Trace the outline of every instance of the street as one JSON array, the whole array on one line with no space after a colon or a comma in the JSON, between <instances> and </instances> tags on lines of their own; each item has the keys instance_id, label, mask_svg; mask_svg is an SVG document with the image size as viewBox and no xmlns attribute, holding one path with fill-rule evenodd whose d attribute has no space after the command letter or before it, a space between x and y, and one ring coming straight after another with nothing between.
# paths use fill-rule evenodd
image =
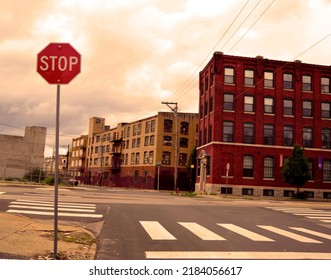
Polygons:
<instances>
[{"instance_id":1,"label":"street","mask_svg":"<svg viewBox=\"0 0 331 280\"><path fill-rule=\"evenodd\" d=\"M217 196L189 197L173 195L169 193L146 190L112 189L103 187L80 186L61 188L59 192L59 223L82 226L92 231L98 238L97 260L176 259L331 259L331 206L329 202L253 200L241 199L227 199ZM10 186L0 185L0 211L28 216L34 219L52 219L53 188L44 186Z\"/></svg>"}]
</instances>

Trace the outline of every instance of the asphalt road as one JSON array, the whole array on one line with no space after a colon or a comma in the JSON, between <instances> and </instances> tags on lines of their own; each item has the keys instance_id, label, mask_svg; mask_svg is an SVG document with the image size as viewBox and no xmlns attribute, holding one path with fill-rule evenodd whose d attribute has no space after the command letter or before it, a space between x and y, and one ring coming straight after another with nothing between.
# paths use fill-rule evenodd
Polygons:
<instances>
[{"instance_id":1,"label":"asphalt road","mask_svg":"<svg viewBox=\"0 0 331 280\"><path fill-rule=\"evenodd\" d=\"M312 258L316 259L327 258L331 259L331 204L326 202L321 203L317 202L226 199L217 196L197 197L183 197L155 191L112 189L103 187L80 186L68 188L59 188L59 220L68 224L83 226L93 231L98 237L97 259L102 260L120 259L125 260L148 259L199 259L203 258L230 259L236 258L245 259L253 259ZM52 219L52 211L53 191L52 187L38 186L8 186L0 185L0 211L17 213L36 219Z\"/></svg>"}]
</instances>

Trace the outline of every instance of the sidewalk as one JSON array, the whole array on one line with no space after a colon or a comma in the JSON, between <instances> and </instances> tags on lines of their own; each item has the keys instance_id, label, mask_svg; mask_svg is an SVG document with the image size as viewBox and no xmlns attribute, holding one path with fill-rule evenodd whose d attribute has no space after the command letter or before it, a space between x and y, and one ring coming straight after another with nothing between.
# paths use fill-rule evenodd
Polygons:
<instances>
[{"instance_id":1,"label":"sidewalk","mask_svg":"<svg viewBox=\"0 0 331 280\"><path fill-rule=\"evenodd\" d=\"M0 259L53 259L54 241L53 237L54 233L54 224L49 222L34 221L34 220L18 215L6 213L0 213ZM58 259L93 260L96 253L96 239L92 233L79 227L69 226L58 224L58 231L57 254Z\"/></svg>"}]
</instances>

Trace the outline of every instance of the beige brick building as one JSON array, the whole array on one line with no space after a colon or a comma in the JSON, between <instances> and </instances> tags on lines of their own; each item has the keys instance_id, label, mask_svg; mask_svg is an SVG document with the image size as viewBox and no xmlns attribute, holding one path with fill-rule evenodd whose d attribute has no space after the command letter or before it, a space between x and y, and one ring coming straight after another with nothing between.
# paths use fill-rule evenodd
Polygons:
<instances>
[{"instance_id":1,"label":"beige brick building","mask_svg":"<svg viewBox=\"0 0 331 280\"><path fill-rule=\"evenodd\" d=\"M84 183L89 184L154 189L174 189L174 177L175 171L177 168L177 187L182 190L188 189L189 180L186 167L190 155L196 146L198 114L192 113L177 113L177 137L176 134L176 119L173 113L169 112L159 112L158 114L147 118L128 123L119 123L116 128L111 128L105 124L105 119L95 117L90 119L87 146L86 165ZM177 166L176 163L176 146L177 148Z\"/></svg>"},{"instance_id":2,"label":"beige brick building","mask_svg":"<svg viewBox=\"0 0 331 280\"><path fill-rule=\"evenodd\" d=\"M46 135L46 127L31 126L33 127L26 127L25 130L24 136L0 135L0 175L2 179L9 178L13 178L20 179L29 171L34 168L38 168L42 169L44 161L44 155Z\"/></svg>"}]
</instances>

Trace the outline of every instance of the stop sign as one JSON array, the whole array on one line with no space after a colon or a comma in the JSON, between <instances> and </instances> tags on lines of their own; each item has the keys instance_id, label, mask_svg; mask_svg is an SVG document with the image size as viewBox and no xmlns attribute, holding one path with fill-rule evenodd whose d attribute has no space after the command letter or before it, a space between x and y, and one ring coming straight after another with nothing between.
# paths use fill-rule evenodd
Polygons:
<instances>
[{"instance_id":1,"label":"stop sign","mask_svg":"<svg viewBox=\"0 0 331 280\"><path fill-rule=\"evenodd\" d=\"M51 43L43 49L37 56L37 71L48 83L53 84L68 84L76 75L80 73L81 63L81 55L68 43Z\"/></svg>"}]
</instances>

